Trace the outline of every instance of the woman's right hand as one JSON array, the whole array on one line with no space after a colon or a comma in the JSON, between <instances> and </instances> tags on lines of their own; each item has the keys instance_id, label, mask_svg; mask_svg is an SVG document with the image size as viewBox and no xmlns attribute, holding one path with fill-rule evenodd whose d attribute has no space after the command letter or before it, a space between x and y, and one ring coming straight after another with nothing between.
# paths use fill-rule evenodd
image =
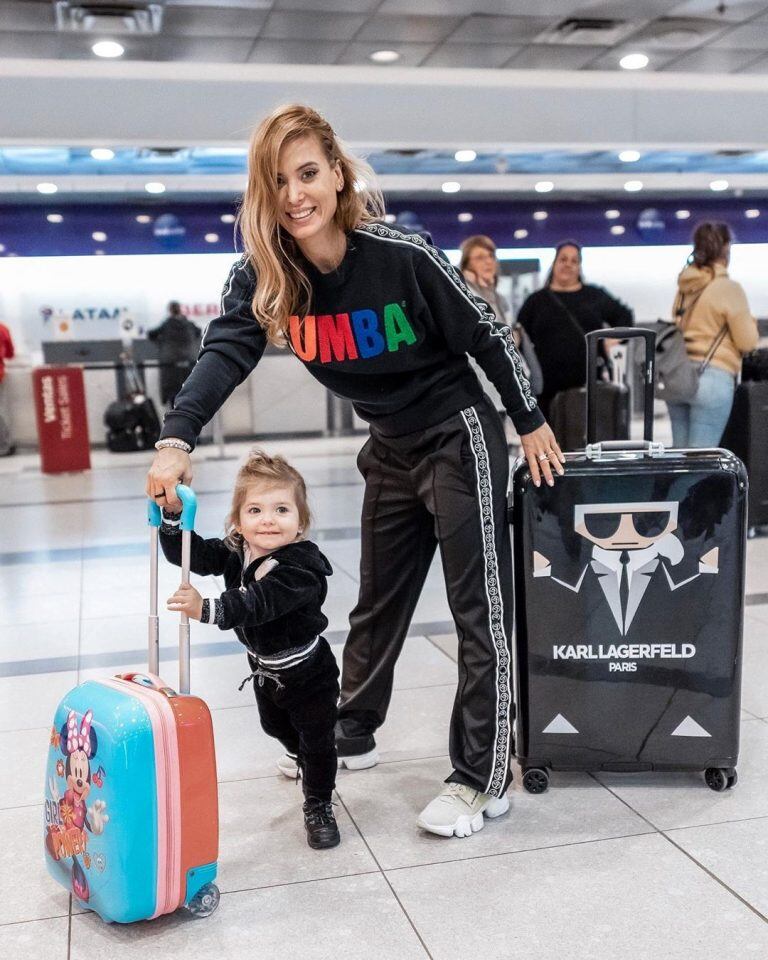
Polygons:
<instances>
[{"instance_id":1,"label":"woman's right hand","mask_svg":"<svg viewBox=\"0 0 768 960\"><path fill-rule=\"evenodd\" d=\"M165 447L157 452L147 477L146 490L147 496L155 501L161 508L166 507L172 512L177 512L181 509L182 505L176 493L176 486L179 482L189 485L192 479L192 468L189 454L175 447Z\"/></svg>"}]
</instances>

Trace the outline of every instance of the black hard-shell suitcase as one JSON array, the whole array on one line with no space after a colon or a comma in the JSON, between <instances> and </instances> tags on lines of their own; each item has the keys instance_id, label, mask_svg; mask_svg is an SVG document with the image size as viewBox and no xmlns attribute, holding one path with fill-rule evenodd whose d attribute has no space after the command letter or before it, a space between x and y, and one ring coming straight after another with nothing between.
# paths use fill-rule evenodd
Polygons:
<instances>
[{"instance_id":1,"label":"black hard-shell suitcase","mask_svg":"<svg viewBox=\"0 0 768 960\"><path fill-rule=\"evenodd\" d=\"M536 794L547 789L550 769L626 771L669 770L705 771L706 783L717 791L735 784L739 736L747 481L743 463L726 450L667 450L653 442L653 333L635 328L610 331L612 338L645 337L645 441L594 444L595 414L590 403L588 448L566 456L566 474L551 486L534 487L525 461L518 463L513 476L512 501L516 622L517 750L526 789ZM590 364L594 361L601 330L587 336Z\"/></svg>"},{"instance_id":2,"label":"black hard-shell suitcase","mask_svg":"<svg viewBox=\"0 0 768 960\"><path fill-rule=\"evenodd\" d=\"M768 525L768 442L766 431L768 420L768 380L749 380L740 384L735 391L732 410L720 444L732 452L744 462L749 478L748 515L750 528Z\"/></svg>"}]
</instances>

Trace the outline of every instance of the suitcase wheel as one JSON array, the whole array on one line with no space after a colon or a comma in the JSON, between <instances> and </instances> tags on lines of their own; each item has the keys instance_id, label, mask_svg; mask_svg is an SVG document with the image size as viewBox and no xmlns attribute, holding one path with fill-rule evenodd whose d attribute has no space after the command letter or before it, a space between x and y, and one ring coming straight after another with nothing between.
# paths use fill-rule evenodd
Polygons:
<instances>
[{"instance_id":1,"label":"suitcase wheel","mask_svg":"<svg viewBox=\"0 0 768 960\"><path fill-rule=\"evenodd\" d=\"M526 791L532 794L539 794L543 793L548 789L549 783L549 775L546 769L542 768L530 768L524 771L523 778L523 786Z\"/></svg>"},{"instance_id":2,"label":"suitcase wheel","mask_svg":"<svg viewBox=\"0 0 768 960\"><path fill-rule=\"evenodd\" d=\"M218 887L213 883L207 883L199 890L195 896L189 903L186 908L191 915L197 918L204 918L209 916L217 909L220 899L220 892Z\"/></svg>"},{"instance_id":3,"label":"suitcase wheel","mask_svg":"<svg viewBox=\"0 0 768 960\"><path fill-rule=\"evenodd\" d=\"M721 792L732 787L737 783L738 777L735 768L708 768L705 772L705 782L709 788L717 792Z\"/></svg>"}]
</instances>

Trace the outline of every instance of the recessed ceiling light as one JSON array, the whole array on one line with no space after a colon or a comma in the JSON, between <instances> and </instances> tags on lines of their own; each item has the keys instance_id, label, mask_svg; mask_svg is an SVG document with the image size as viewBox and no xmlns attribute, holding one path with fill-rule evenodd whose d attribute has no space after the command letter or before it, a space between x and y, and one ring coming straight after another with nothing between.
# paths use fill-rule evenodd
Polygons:
<instances>
[{"instance_id":1,"label":"recessed ceiling light","mask_svg":"<svg viewBox=\"0 0 768 960\"><path fill-rule=\"evenodd\" d=\"M114 151L108 148L95 148L90 151L91 156L94 160L101 161L108 161L114 159L115 155Z\"/></svg>"},{"instance_id":2,"label":"recessed ceiling light","mask_svg":"<svg viewBox=\"0 0 768 960\"><path fill-rule=\"evenodd\" d=\"M626 163L630 163L638 161L641 156L640 152L635 150L623 150L618 155L620 161Z\"/></svg>"},{"instance_id":3,"label":"recessed ceiling light","mask_svg":"<svg viewBox=\"0 0 768 960\"><path fill-rule=\"evenodd\" d=\"M643 185L642 181L636 180L631 180L624 183L624 190L628 192L637 192L643 190Z\"/></svg>"},{"instance_id":4,"label":"recessed ceiling light","mask_svg":"<svg viewBox=\"0 0 768 960\"><path fill-rule=\"evenodd\" d=\"M222 223L230 224L235 222L236 217L232 214L229 213L221 215L220 219Z\"/></svg>"},{"instance_id":5,"label":"recessed ceiling light","mask_svg":"<svg viewBox=\"0 0 768 960\"><path fill-rule=\"evenodd\" d=\"M675 214L676 218L680 220L685 220L690 218L691 214L690 210L684 209L678 209Z\"/></svg>"},{"instance_id":6,"label":"recessed ceiling light","mask_svg":"<svg viewBox=\"0 0 768 960\"><path fill-rule=\"evenodd\" d=\"M154 194L161 194L165 192L166 188L164 184L159 182L149 182L145 184L145 189L147 193Z\"/></svg>"},{"instance_id":7,"label":"recessed ceiling light","mask_svg":"<svg viewBox=\"0 0 768 960\"><path fill-rule=\"evenodd\" d=\"M116 58L122 56L126 49L119 43L109 40L96 42L91 48L93 53L97 56L103 58Z\"/></svg>"},{"instance_id":8,"label":"recessed ceiling light","mask_svg":"<svg viewBox=\"0 0 768 960\"><path fill-rule=\"evenodd\" d=\"M551 192L554 188L554 183L551 181L538 181L534 186L534 190L539 193L544 193Z\"/></svg>"},{"instance_id":9,"label":"recessed ceiling light","mask_svg":"<svg viewBox=\"0 0 768 960\"><path fill-rule=\"evenodd\" d=\"M629 70L636 70L645 68L649 62L648 56L642 53L632 53L624 56L620 59L619 64L622 69Z\"/></svg>"},{"instance_id":10,"label":"recessed ceiling light","mask_svg":"<svg viewBox=\"0 0 768 960\"><path fill-rule=\"evenodd\" d=\"M217 243L219 240L219 235L215 233L207 233L204 238L206 242L211 243Z\"/></svg>"},{"instance_id":11,"label":"recessed ceiling light","mask_svg":"<svg viewBox=\"0 0 768 960\"><path fill-rule=\"evenodd\" d=\"M525 239L528 235L528 230L523 228L514 231L514 239Z\"/></svg>"},{"instance_id":12,"label":"recessed ceiling light","mask_svg":"<svg viewBox=\"0 0 768 960\"><path fill-rule=\"evenodd\" d=\"M49 213L46 218L49 223L56 224L63 222L63 215L56 213Z\"/></svg>"},{"instance_id":13,"label":"recessed ceiling light","mask_svg":"<svg viewBox=\"0 0 768 960\"><path fill-rule=\"evenodd\" d=\"M137 223L143 224L147 224L152 222L152 218L148 215L137 215L135 219Z\"/></svg>"},{"instance_id":14,"label":"recessed ceiling light","mask_svg":"<svg viewBox=\"0 0 768 960\"><path fill-rule=\"evenodd\" d=\"M464 223L471 222L473 219L473 214L470 212L460 212L458 215L458 221Z\"/></svg>"},{"instance_id":15,"label":"recessed ceiling light","mask_svg":"<svg viewBox=\"0 0 768 960\"><path fill-rule=\"evenodd\" d=\"M94 255L104 255L105 251L101 249L98 249L94 250Z\"/></svg>"},{"instance_id":16,"label":"recessed ceiling light","mask_svg":"<svg viewBox=\"0 0 768 960\"><path fill-rule=\"evenodd\" d=\"M48 182L41 182L43 183L38 183L36 188L39 193L44 194L54 194L59 190L56 184Z\"/></svg>"},{"instance_id":17,"label":"recessed ceiling light","mask_svg":"<svg viewBox=\"0 0 768 960\"><path fill-rule=\"evenodd\" d=\"M709 187L712 191L719 192L723 191L728 189L729 185L728 181L724 179L717 179L710 182Z\"/></svg>"},{"instance_id":18,"label":"recessed ceiling light","mask_svg":"<svg viewBox=\"0 0 768 960\"><path fill-rule=\"evenodd\" d=\"M752 219L756 218L760 216L760 210L753 208L745 210L745 217Z\"/></svg>"},{"instance_id":19,"label":"recessed ceiling light","mask_svg":"<svg viewBox=\"0 0 768 960\"><path fill-rule=\"evenodd\" d=\"M0 244L0 253L6 252L5 251L6 249L4 245L2 244Z\"/></svg>"},{"instance_id":20,"label":"recessed ceiling light","mask_svg":"<svg viewBox=\"0 0 768 960\"><path fill-rule=\"evenodd\" d=\"M97 232L92 233L92 239L97 242L105 242L107 239L107 234L98 230Z\"/></svg>"},{"instance_id":21,"label":"recessed ceiling light","mask_svg":"<svg viewBox=\"0 0 768 960\"><path fill-rule=\"evenodd\" d=\"M400 53L394 50L385 49L372 52L368 58L377 63L386 64L395 62L400 59Z\"/></svg>"},{"instance_id":22,"label":"recessed ceiling light","mask_svg":"<svg viewBox=\"0 0 768 960\"><path fill-rule=\"evenodd\" d=\"M620 211L617 209L607 209L604 214L607 219L616 219L620 217Z\"/></svg>"},{"instance_id":23,"label":"recessed ceiling light","mask_svg":"<svg viewBox=\"0 0 768 960\"><path fill-rule=\"evenodd\" d=\"M455 193L459 192L461 188L461 183L454 181L448 181L443 183L441 188L443 193Z\"/></svg>"},{"instance_id":24,"label":"recessed ceiling light","mask_svg":"<svg viewBox=\"0 0 768 960\"><path fill-rule=\"evenodd\" d=\"M470 149L456 150L454 157L457 162L473 162L477 157L476 151Z\"/></svg>"},{"instance_id":25,"label":"recessed ceiling light","mask_svg":"<svg viewBox=\"0 0 768 960\"><path fill-rule=\"evenodd\" d=\"M615 224L610 227L610 232L614 235L621 235L625 233L625 227L619 224Z\"/></svg>"}]
</instances>

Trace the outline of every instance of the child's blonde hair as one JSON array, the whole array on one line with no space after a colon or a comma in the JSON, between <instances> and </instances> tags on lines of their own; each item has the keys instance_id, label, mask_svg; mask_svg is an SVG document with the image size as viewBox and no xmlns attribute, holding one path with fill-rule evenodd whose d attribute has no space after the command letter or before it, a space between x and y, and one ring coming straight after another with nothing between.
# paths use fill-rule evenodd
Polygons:
<instances>
[{"instance_id":1,"label":"child's blonde hair","mask_svg":"<svg viewBox=\"0 0 768 960\"><path fill-rule=\"evenodd\" d=\"M237 529L240 518L240 511L247 495L248 488L255 484L260 484L269 488L284 486L291 489L298 509L300 538L305 537L311 522L311 515L308 503L305 482L300 473L281 456L272 457L259 448L254 448L249 454L247 459L238 471L235 482L230 513L225 523L225 541L230 548L236 549L242 546L243 538Z\"/></svg>"}]
</instances>

